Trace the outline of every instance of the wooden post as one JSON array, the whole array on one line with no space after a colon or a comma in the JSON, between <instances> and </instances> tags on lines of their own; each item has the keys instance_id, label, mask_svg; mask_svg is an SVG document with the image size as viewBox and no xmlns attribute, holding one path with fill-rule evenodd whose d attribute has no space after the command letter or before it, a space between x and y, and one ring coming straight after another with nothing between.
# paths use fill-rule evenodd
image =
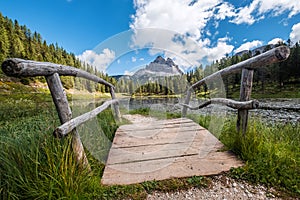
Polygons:
<instances>
[{"instance_id":1,"label":"wooden post","mask_svg":"<svg viewBox=\"0 0 300 200\"><path fill-rule=\"evenodd\" d=\"M114 104L113 103L114 114L116 118L116 119L118 122L122 122L121 114L120 113L119 106L118 102ZM112 99L115 100L116 98L115 92L114 91L114 87L110 87L110 91Z\"/></svg>"},{"instance_id":2,"label":"wooden post","mask_svg":"<svg viewBox=\"0 0 300 200\"><path fill-rule=\"evenodd\" d=\"M72 113L68 103L67 97L63 89L63 87L59 76L58 73L54 73L54 74L49 76L45 76L46 80L52 96L54 104L55 104L61 124L63 124L67 122L72 119ZM74 130L73 128L72 135L72 148L78 164L82 165L87 168L90 169L86 155L79 135L75 128Z\"/></svg>"},{"instance_id":3,"label":"wooden post","mask_svg":"<svg viewBox=\"0 0 300 200\"><path fill-rule=\"evenodd\" d=\"M252 87L253 77L254 70L244 68L242 71L241 79L240 94L240 101L249 101L250 99ZM241 124L242 126L242 132L244 136L245 134L247 129L248 119L248 110L244 109L238 109L237 129L238 132L240 132L241 128Z\"/></svg>"},{"instance_id":4,"label":"wooden post","mask_svg":"<svg viewBox=\"0 0 300 200\"><path fill-rule=\"evenodd\" d=\"M190 100L192 91L191 92L191 88L190 87L187 91L187 93L186 98L184 103L185 105L189 105ZM183 106L182 111L182 116L185 117L186 117L187 113L187 107L185 106Z\"/></svg>"}]
</instances>

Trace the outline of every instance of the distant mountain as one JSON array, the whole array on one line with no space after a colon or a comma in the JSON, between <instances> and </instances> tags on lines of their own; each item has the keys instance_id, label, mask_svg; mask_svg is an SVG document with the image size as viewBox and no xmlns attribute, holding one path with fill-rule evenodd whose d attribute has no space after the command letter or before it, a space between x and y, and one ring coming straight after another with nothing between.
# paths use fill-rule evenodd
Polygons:
<instances>
[{"instance_id":1,"label":"distant mountain","mask_svg":"<svg viewBox=\"0 0 300 200\"><path fill-rule=\"evenodd\" d=\"M156 59L144 68L139 70L133 74L134 79L135 78L144 77L154 77L171 76L182 75L183 73L179 68L174 62L171 58L167 58L166 61L163 57L159 56Z\"/></svg>"}]
</instances>

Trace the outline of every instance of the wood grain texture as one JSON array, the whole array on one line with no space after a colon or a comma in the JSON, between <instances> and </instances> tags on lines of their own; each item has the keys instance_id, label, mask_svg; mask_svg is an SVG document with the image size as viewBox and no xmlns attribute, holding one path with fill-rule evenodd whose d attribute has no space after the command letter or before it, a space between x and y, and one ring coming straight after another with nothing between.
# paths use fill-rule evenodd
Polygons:
<instances>
[{"instance_id":1,"label":"wood grain texture","mask_svg":"<svg viewBox=\"0 0 300 200\"><path fill-rule=\"evenodd\" d=\"M191 88L195 88L201 85L202 85L209 80L213 79L213 78L222 75L220 76L225 76L231 74L239 72L244 68L249 69L254 69L274 63L286 60L290 54L290 49L286 46L280 46L266 52L238 63L234 65L227 67L212 74L195 83L191 86Z\"/></svg>"},{"instance_id":2,"label":"wood grain texture","mask_svg":"<svg viewBox=\"0 0 300 200\"><path fill-rule=\"evenodd\" d=\"M72 131L72 130L89 120L95 117L100 113L109 107L109 106L118 102L118 100L114 99L116 100L110 100L105 102L100 106L89 112L83 114L64 123L55 130L53 134L59 137L62 137L66 135Z\"/></svg>"},{"instance_id":3,"label":"wood grain texture","mask_svg":"<svg viewBox=\"0 0 300 200\"><path fill-rule=\"evenodd\" d=\"M220 77L227 76L227 75L239 72L243 69L255 69L264 66L269 65L273 63L280 62L285 60L289 57L290 53L290 49L286 46L280 46L259 55L246 60L231 66L227 67L216 72L198 81L191 86L190 87L187 91L187 93L184 104L188 105L190 101L192 91L196 88L201 86L205 84L207 82L219 76ZM182 116L186 117L187 111L187 107L183 107L182 110Z\"/></svg>"},{"instance_id":4,"label":"wood grain texture","mask_svg":"<svg viewBox=\"0 0 300 200\"><path fill-rule=\"evenodd\" d=\"M254 69L244 69L243 68L241 77L240 94L240 101L248 101L250 100L253 82ZM248 112L250 112L246 109L241 108L239 109L238 110L237 125L237 130L239 133L241 129L244 136L246 133L248 122Z\"/></svg>"},{"instance_id":5,"label":"wood grain texture","mask_svg":"<svg viewBox=\"0 0 300 200\"><path fill-rule=\"evenodd\" d=\"M184 118L161 121L156 124L152 124L153 130L150 124L145 123L136 123L122 126L117 130L108 158L102 179L102 184L113 185L115 184L120 185L138 183L153 180L160 180L172 178L188 177L198 175L212 175L227 171L232 167L242 166L243 162L239 160L231 153L227 151L222 151L223 146L216 137L215 137L208 131L191 120ZM142 127L146 128L143 131Z\"/></svg>"},{"instance_id":6,"label":"wood grain texture","mask_svg":"<svg viewBox=\"0 0 300 200\"><path fill-rule=\"evenodd\" d=\"M5 60L2 64L2 70L6 75L16 77L26 77L45 76L49 76L55 74L53 73L57 73L62 76L69 76L80 77L93 81L97 83L100 83L113 88L115 87L110 83L95 75L89 73L85 71L74 67L57 64L46 62L41 62L16 58L12 58Z\"/></svg>"},{"instance_id":7,"label":"wood grain texture","mask_svg":"<svg viewBox=\"0 0 300 200\"><path fill-rule=\"evenodd\" d=\"M46 76L46 80L50 91L52 96L53 101L56 107L56 108L60 121L62 124L72 119L72 113L68 103L67 97L65 92L64 92L62 84L58 73L55 73L49 76ZM75 156L77 163L81 165L81 164L85 167L90 168L84 149L79 135L75 128L74 130L73 128L72 135L72 149L75 155Z\"/></svg>"},{"instance_id":8,"label":"wood grain texture","mask_svg":"<svg viewBox=\"0 0 300 200\"><path fill-rule=\"evenodd\" d=\"M209 100L199 105L200 106L192 107L190 106L185 104L181 104L181 105L186 107L190 109L191 110L197 110L205 107L211 104L219 104L227 106L234 109L248 109L246 110L252 109L256 109L259 107L259 103L257 100L243 101L244 102L223 98L213 98Z\"/></svg>"}]
</instances>

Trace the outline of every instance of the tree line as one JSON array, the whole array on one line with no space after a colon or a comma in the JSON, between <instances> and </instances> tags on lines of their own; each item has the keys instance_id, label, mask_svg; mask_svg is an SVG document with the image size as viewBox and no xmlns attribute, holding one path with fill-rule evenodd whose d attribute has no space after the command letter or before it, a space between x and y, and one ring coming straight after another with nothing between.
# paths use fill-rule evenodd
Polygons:
<instances>
[{"instance_id":1,"label":"tree line","mask_svg":"<svg viewBox=\"0 0 300 200\"><path fill-rule=\"evenodd\" d=\"M41 34L32 31L24 25L20 25L17 20L12 20L7 17L4 17L0 12L0 64L7 58L19 58L38 61L46 62L50 62L59 64L71 66L82 69L98 76L109 82L114 82L116 80L101 72L97 71L95 67L82 62L76 57L74 53L70 53L68 52L57 44L49 44L42 38ZM61 77L62 82L65 88L69 89L71 88L75 88L80 90L84 89L93 92L97 91L102 92L107 92L110 90L105 86L100 84L96 84L91 81L79 78L69 77ZM28 84L31 82L36 81L45 82L44 77L37 77L35 78L21 78L20 81L24 84ZM3 78L3 73L0 69L0 74Z\"/></svg>"},{"instance_id":2,"label":"tree line","mask_svg":"<svg viewBox=\"0 0 300 200\"><path fill-rule=\"evenodd\" d=\"M214 72L242 61L261 53L250 51L241 55L227 56L204 67L201 65L186 73L181 76L161 77L147 82L142 83L137 80L125 78L116 79L107 75L97 70L95 66L91 66L82 62L72 53L68 52L57 44L48 44L39 33L33 32L24 25L20 25L17 20L13 21L0 13L0 64L7 58L15 57L32 60L49 62L76 67L84 70L96 75L113 84L116 85L116 92L140 95L149 95L153 94L162 95L183 94L189 86L206 76ZM283 89L285 85L300 84L300 50L299 41L294 44L288 39L286 43L279 43L274 46L287 45L291 48L291 53L288 59L283 62L272 64L272 66L264 66L255 71L254 76L254 81L255 87L260 87L261 91L265 91L265 87L271 84L278 88ZM106 86L89 81L84 79L71 77L61 77L63 85L68 89L74 88L80 90L87 90L90 92L107 92L110 90ZM234 74L226 77L222 77L227 95L230 95L231 91L238 89L240 85L241 74ZM213 89L216 84L212 82L199 88L195 91L197 95L206 95L209 89ZM38 81L45 82L44 77L36 78L23 78L19 80L24 84L28 84L32 81ZM263 51L267 51L272 47L268 44ZM0 69L0 75L4 76L2 71Z\"/></svg>"}]
</instances>

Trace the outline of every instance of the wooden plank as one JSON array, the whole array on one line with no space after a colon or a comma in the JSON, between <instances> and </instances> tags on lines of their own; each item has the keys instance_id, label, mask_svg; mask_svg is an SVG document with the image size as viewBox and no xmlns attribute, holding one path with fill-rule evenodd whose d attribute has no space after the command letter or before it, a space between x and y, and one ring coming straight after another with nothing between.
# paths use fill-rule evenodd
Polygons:
<instances>
[{"instance_id":1,"label":"wooden plank","mask_svg":"<svg viewBox=\"0 0 300 200\"><path fill-rule=\"evenodd\" d=\"M102 179L102 184L129 184L138 183L151 180L161 180L176 177L187 177L197 175L208 175L217 174L228 170L232 167L243 166L242 162L229 152L224 152L220 151L224 146L211 133L195 123L188 120L181 120L187 122L191 127L187 126L180 128L180 119L173 125L174 120L169 120L169 124L172 124L171 129L167 128L163 129L159 134L153 134L153 137L147 137L143 138L134 136L134 129L130 129L128 133L124 133L121 126L116 133L108 158ZM134 127L134 123L130 126ZM158 131L154 129L153 132Z\"/></svg>"},{"instance_id":2,"label":"wooden plank","mask_svg":"<svg viewBox=\"0 0 300 200\"><path fill-rule=\"evenodd\" d=\"M146 145L151 145L159 143L175 142L186 141L192 140L195 137L196 133L194 132L202 129L198 127L199 129L188 130L186 129L178 129L177 131L173 131L171 132L167 130L163 129L161 131L157 132L145 131L147 135L148 136L140 135L145 133L142 132L141 134L133 132L116 132L119 133L117 138L113 141L113 144L119 146L127 146Z\"/></svg>"}]
</instances>

